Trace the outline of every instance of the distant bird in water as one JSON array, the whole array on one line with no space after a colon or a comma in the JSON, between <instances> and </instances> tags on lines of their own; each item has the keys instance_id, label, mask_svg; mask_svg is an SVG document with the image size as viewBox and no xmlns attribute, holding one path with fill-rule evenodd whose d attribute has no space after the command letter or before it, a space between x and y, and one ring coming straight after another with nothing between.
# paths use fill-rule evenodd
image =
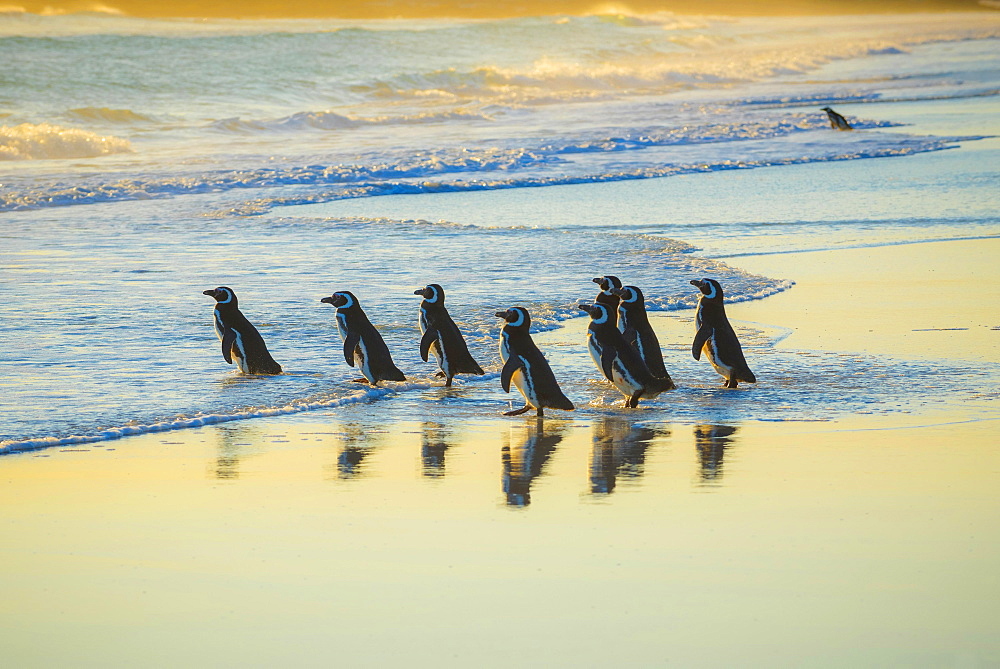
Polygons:
<instances>
[{"instance_id":1,"label":"distant bird in water","mask_svg":"<svg viewBox=\"0 0 1000 669\"><path fill-rule=\"evenodd\" d=\"M523 408L503 413L510 416L523 414L533 408L537 410L537 416L544 416L543 408L549 407L569 411L574 410L574 405L562 392L546 359L533 341L529 332L530 324L530 316L527 310L521 307L513 307L494 315L506 321L501 329L500 354L504 364L501 373L501 386L505 392L510 392L510 383L514 384L525 398L526 403Z\"/></svg>"},{"instance_id":2,"label":"distant bird in water","mask_svg":"<svg viewBox=\"0 0 1000 669\"><path fill-rule=\"evenodd\" d=\"M381 335L372 324L353 294L348 291L339 291L328 297L324 297L320 301L337 307L336 320L344 342L343 352L346 362L352 367L357 366L365 377L358 382L366 382L375 387L381 380L406 381L405 376L396 366L391 357L390 352Z\"/></svg>"},{"instance_id":3,"label":"distant bird in water","mask_svg":"<svg viewBox=\"0 0 1000 669\"><path fill-rule=\"evenodd\" d=\"M737 337L725 313L723 291L721 285L715 280L706 278L689 282L701 291L696 314L696 333L692 346L692 355L698 361L703 350L716 372L726 379L725 388L737 388L739 381L756 383L755 376L748 366Z\"/></svg>"},{"instance_id":4,"label":"distant bird in water","mask_svg":"<svg viewBox=\"0 0 1000 669\"><path fill-rule=\"evenodd\" d=\"M853 130L853 128L844 117L829 107L825 107L821 109L827 113L831 126L833 129L846 131Z\"/></svg>"},{"instance_id":5,"label":"distant bird in water","mask_svg":"<svg viewBox=\"0 0 1000 669\"><path fill-rule=\"evenodd\" d=\"M261 335L238 308L238 301L234 291L230 288L222 286L212 289L203 291L203 294L211 296L217 301L214 311L214 321L216 333L222 344L222 354L227 363L232 365L234 361L243 374L254 374L276 375L282 373L282 368L271 356Z\"/></svg>"},{"instance_id":6,"label":"distant bird in water","mask_svg":"<svg viewBox=\"0 0 1000 669\"><path fill-rule=\"evenodd\" d=\"M420 305L418 322L422 337L420 343L420 356L427 363L429 353L433 353L441 369L440 375L446 378L445 386L450 387L455 374L468 374L481 375L485 373L471 355L462 334L445 307L445 292L439 284L430 284L413 293L424 297Z\"/></svg>"}]
</instances>

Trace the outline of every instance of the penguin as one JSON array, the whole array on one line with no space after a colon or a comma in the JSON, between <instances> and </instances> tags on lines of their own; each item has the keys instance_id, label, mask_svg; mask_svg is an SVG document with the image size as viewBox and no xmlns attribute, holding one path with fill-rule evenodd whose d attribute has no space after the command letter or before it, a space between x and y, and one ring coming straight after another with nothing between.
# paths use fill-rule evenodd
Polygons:
<instances>
[{"instance_id":1,"label":"penguin","mask_svg":"<svg viewBox=\"0 0 1000 669\"><path fill-rule=\"evenodd\" d=\"M256 375L277 375L282 373L282 368L271 356L262 337L257 330L239 310L237 297L231 288L222 286L202 292L216 299L214 311L214 322L216 333L222 344L222 354L227 363L233 364L233 358L242 373Z\"/></svg>"},{"instance_id":2,"label":"penguin","mask_svg":"<svg viewBox=\"0 0 1000 669\"><path fill-rule=\"evenodd\" d=\"M617 313L617 325L619 330L624 336L625 340L637 350L653 376L670 380L670 376L665 368L661 350L656 336L649 322L645 307L644 296L641 290L635 286L624 286L615 292L620 298Z\"/></svg>"},{"instance_id":3,"label":"penguin","mask_svg":"<svg viewBox=\"0 0 1000 669\"><path fill-rule=\"evenodd\" d=\"M597 303L592 305L578 304L579 308L589 314L592 320L588 328L588 347L595 364L605 377L615 385L626 397L625 407L635 408L641 396L652 399L664 392L675 387L669 376L664 378L655 377L650 371L637 350L626 341L625 337L617 328L613 319L614 312L605 304Z\"/></svg>"},{"instance_id":4,"label":"penguin","mask_svg":"<svg viewBox=\"0 0 1000 669\"><path fill-rule=\"evenodd\" d=\"M525 398L526 403L523 408L506 412L503 415L512 416L523 414L533 408L537 410L537 416L543 416L545 407L569 411L574 410L574 405L562 392L547 361L532 339L529 332L530 316L527 310L521 307L513 307L501 312L496 312L495 316L506 321L502 328L499 347L501 358L504 364L501 373L501 385L504 391L509 393L511 381Z\"/></svg>"},{"instance_id":5,"label":"penguin","mask_svg":"<svg viewBox=\"0 0 1000 669\"><path fill-rule=\"evenodd\" d=\"M756 383L755 376L746 363L742 349L735 332L726 316L723 302L724 298L721 285L713 279L705 279L689 281L701 291L696 314L696 333L692 346L693 357L698 361L703 350L717 373L726 379L724 386L728 388L737 388L740 381Z\"/></svg>"},{"instance_id":6,"label":"penguin","mask_svg":"<svg viewBox=\"0 0 1000 669\"><path fill-rule=\"evenodd\" d=\"M829 107L823 107L821 110L826 112L832 128L836 130L848 131L853 130L853 128L844 117Z\"/></svg>"},{"instance_id":7,"label":"penguin","mask_svg":"<svg viewBox=\"0 0 1000 669\"><path fill-rule=\"evenodd\" d=\"M382 380L399 381L406 380L404 374L397 368L392 359L388 348L379 332L372 324L352 293L347 291L337 291L332 296L322 298L320 302L330 304L337 308L336 316L338 327L344 341L343 353L346 361L351 367L358 366L365 378L356 380L375 386Z\"/></svg>"},{"instance_id":8,"label":"penguin","mask_svg":"<svg viewBox=\"0 0 1000 669\"><path fill-rule=\"evenodd\" d=\"M619 297L614 291L622 287L622 283L618 277L609 275L602 277L595 278L591 280L600 286L601 291L594 300L598 303L608 305L612 312L617 308L619 301Z\"/></svg>"},{"instance_id":9,"label":"penguin","mask_svg":"<svg viewBox=\"0 0 1000 669\"><path fill-rule=\"evenodd\" d=\"M446 378L445 387L450 387L454 376L461 373L483 375L484 371L472 357L463 336L444 305L445 295L443 288L437 284L429 284L425 288L414 291L414 295L421 295L423 299L420 305L418 323L422 335L420 343L420 354L423 361L428 362L428 352L433 353L439 364L442 375Z\"/></svg>"}]
</instances>

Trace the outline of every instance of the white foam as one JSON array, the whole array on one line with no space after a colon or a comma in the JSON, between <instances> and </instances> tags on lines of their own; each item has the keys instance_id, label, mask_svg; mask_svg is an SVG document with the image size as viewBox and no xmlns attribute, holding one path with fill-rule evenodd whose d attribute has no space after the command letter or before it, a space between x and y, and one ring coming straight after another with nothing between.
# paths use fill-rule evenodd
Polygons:
<instances>
[{"instance_id":1,"label":"white foam","mask_svg":"<svg viewBox=\"0 0 1000 669\"><path fill-rule=\"evenodd\" d=\"M36 124L24 123L16 126L0 126L0 160L34 160L87 158L113 154L133 152L132 146L128 140L110 136L103 136L84 130L63 127L47 123Z\"/></svg>"}]
</instances>

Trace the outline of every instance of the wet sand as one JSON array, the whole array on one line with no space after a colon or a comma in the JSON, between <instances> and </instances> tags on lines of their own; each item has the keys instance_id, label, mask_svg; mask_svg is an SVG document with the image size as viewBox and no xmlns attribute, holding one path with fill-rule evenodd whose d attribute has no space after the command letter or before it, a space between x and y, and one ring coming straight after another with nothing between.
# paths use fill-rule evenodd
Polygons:
<instances>
[{"instance_id":1,"label":"wet sand","mask_svg":"<svg viewBox=\"0 0 1000 669\"><path fill-rule=\"evenodd\" d=\"M644 424L623 412L453 421L435 414L420 422L380 420L378 403L272 419L261 419L4 457L0 498L1 657L8 666L344 665L583 666L625 663L647 666L995 666L1000 660L995 622L1000 614L1000 504L999 411L944 403L932 412L847 416L831 422L791 422L770 417L730 424ZM857 351L901 357L997 361L1000 241L994 239L729 259L734 265L798 282L791 291L760 301L729 306L733 321L764 324L787 333L777 346L822 352ZM657 317L667 347L689 341L692 313ZM544 338L579 340L580 319ZM992 373L983 378L986 399L997 398Z\"/></svg>"}]
</instances>

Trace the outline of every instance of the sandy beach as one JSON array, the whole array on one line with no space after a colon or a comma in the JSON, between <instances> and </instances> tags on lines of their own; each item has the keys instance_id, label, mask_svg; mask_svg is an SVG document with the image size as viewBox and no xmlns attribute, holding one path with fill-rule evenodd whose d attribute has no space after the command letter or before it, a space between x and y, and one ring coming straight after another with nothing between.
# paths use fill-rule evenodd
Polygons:
<instances>
[{"instance_id":1,"label":"sandy beach","mask_svg":"<svg viewBox=\"0 0 1000 669\"><path fill-rule=\"evenodd\" d=\"M617 662L648 666L994 666L1000 659L997 637L1000 475L996 411L946 403L934 411L851 416L823 422L773 420L776 416L725 424L643 422L642 411L513 419L493 416L457 421L431 408L424 421L379 421L392 399L279 419L260 419L5 457L0 503L3 658L11 666L174 666L197 658L198 665L500 665L589 666ZM761 301L730 306L730 316L741 329L747 321L788 333L777 346L820 357L856 353L951 360L997 360L998 239L740 258L745 269L795 280L794 289ZM668 352L690 337L691 311L656 318ZM539 337L557 357L563 341L581 346L579 320ZM915 394L926 392L923 379L911 379ZM995 402L996 390L986 383L982 393Z\"/></svg>"}]
</instances>

